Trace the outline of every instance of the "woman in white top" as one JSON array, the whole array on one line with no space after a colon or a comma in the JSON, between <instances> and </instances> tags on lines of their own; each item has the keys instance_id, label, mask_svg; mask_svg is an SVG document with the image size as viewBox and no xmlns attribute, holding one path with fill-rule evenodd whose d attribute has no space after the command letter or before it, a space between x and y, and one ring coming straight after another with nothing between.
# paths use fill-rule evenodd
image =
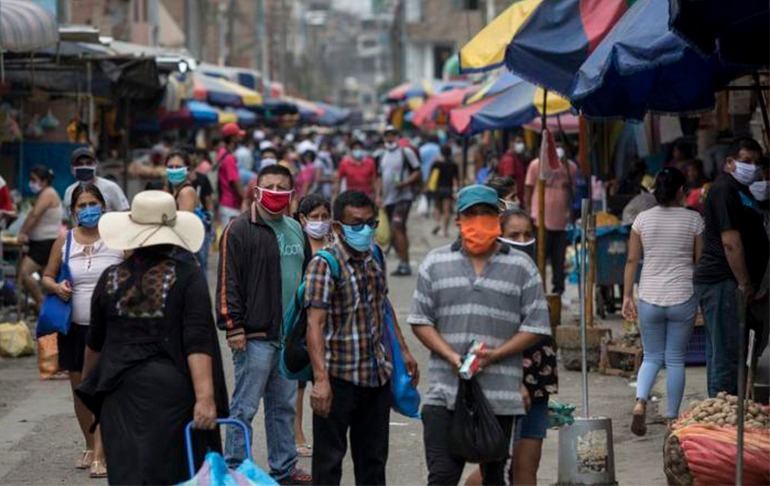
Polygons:
<instances>
[{"instance_id":1,"label":"woman in white top","mask_svg":"<svg viewBox=\"0 0 770 486\"><path fill-rule=\"evenodd\" d=\"M72 324L67 335L58 334L59 361L60 369L69 371L76 415L86 443L86 448L76 463L78 469L89 469L92 478L106 477L106 468L99 430L92 434L89 430L94 420L93 416L74 393L81 381L87 334L90 321L92 293L104 269L123 261L124 255L122 251L108 249L101 239L98 229L98 222L106 206L104 197L96 185L78 185L72 195L72 216L77 225L71 232L69 251L69 265L73 282L65 281L57 284L56 279L66 253L67 234L60 236L54 244L43 278L43 285L47 291L72 302Z\"/></svg>"},{"instance_id":2,"label":"woman in white top","mask_svg":"<svg viewBox=\"0 0 770 486\"><path fill-rule=\"evenodd\" d=\"M683 207L685 175L676 168L664 168L656 177L654 194L658 205L639 214L632 227L624 279L623 317L630 321L638 319L644 351L643 362L638 375L636 399L631 426L632 433L641 436L646 433L646 404L660 368L665 364L667 387L667 418L677 418L684 390L685 378L684 361L697 310L697 302L693 286L693 271L702 249L703 220L698 213ZM641 254L644 253L644 262L639 287L639 305L638 312L633 296L634 283Z\"/></svg>"},{"instance_id":3,"label":"woman in white top","mask_svg":"<svg viewBox=\"0 0 770 486\"><path fill-rule=\"evenodd\" d=\"M29 185L30 190L37 198L33 207L27 216L18 234L18 240L26 249L19 271L20 280L34 301L35 309L38 312L43 300L43 295L38 283L32 275L46 267L53 244L61 233L62 217L62 202L57 192L51 185L54 178L53 172L45 166L36 166L31 169Z\"/></svg>"}]
</instances>

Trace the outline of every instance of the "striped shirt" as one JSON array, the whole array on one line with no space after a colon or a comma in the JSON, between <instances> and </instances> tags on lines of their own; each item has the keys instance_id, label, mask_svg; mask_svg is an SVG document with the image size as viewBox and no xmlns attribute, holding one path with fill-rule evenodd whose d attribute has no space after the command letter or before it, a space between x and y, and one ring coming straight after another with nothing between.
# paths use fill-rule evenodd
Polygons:
<instances>
[{"instance_id":1,"label":"striped shirt","mask_svg":"<svg viewBox=\"0 0 770 486\"><path fill-rule=\"evenodd\" d=\"M644 256L644 260L639 287L639 299L658 306L671 306L684 303L692 297L693 293L694 252L695 238L704 232L704 221L697 212L679 207L668 207L656 206L639 214L631 227L641 238Z\"/></svg>"},{"instance_id":2,"label":"striped shirt","mask_svg":"<svg viewBox=\"0 0 770 486\"><path fill-rule=\"evenodd\" d=\"M458 243L431 251L421 265L411 310L407 322L413 326L425 325L434 326L445 341L459 354L464 354L473 339L483 341L490 348L499 347L518 332L528 332L550 336L549 316L538 270L529 256L504 244L490 259L480 276L476 274L472 264ZM523 377L522 355L514 355L487 367L478 375L479 382L496 415L518 415L526 413L518 391ZM452 365L435 353L431 353L429 365L430 380L424 403L454 409L458 378Z\"/></svg>"},{"instance_id":3,"label":"striped shirt","mask_svg":"<svg viewBox=\"0 0 770 486\"><path fill-rule=\"evenodd\" d=\"M327 263L322 257L317 256L312 259L306 270L305 305L327 310L327 321L324 333L325 337L327 370L330 376L363 387L380 387L389 381L392 366L386 355L383 340L384 316L382 310L387 294L387 284L383 271L370 253L364 259L352 257L339 240L326 248L340 263L340 277L335 280Z\"/></svg>"}]
</instances>

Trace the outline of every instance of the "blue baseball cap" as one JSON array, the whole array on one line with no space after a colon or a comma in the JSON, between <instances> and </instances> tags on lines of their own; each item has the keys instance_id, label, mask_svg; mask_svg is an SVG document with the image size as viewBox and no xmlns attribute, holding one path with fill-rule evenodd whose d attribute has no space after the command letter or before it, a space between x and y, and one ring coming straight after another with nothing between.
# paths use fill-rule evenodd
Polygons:
<instances>
[{"instance_id":1,"label":"blue baseball cap","mask_svg":"<svg viewBox=\"0 0 770 486\"><path fill-rule=\"evenodd\" d=\"M459 191L456 206L456 212L461 213L473 206L480 204L485 204L490 206L499 212L498 201L498 195L497 191L487 186L478 184L474 184L466 187Z\"/></svg>"}]
</instances>

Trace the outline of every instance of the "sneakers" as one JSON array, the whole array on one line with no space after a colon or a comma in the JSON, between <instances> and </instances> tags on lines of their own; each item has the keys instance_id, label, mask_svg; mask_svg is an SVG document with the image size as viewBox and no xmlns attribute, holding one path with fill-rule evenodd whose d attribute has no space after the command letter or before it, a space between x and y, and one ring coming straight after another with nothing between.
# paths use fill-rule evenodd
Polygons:
<instances>
[{"instance_id":1,"label":"sneakers","mask_svg":"<svg viewBox=\"0 0 770 486\"><path fill-rule=\"evenodd\" d=\"M412 272L411 267L408 265L410 264L406 264L400 263L394 272L391 273L391 276L411 276Z\"/></svg>"},{"instance_id":2,"label":"sneakers","mask_svg":"<svg viewBox=\"0 0 770 486\"><path fill-rule=\"evenodd\" d=\"M312 478L311 474L298 467L295 467L291 474L285 478L279 481L279 484L284 485L309 486L312 484Z\"/></svg>"}]
</instances>

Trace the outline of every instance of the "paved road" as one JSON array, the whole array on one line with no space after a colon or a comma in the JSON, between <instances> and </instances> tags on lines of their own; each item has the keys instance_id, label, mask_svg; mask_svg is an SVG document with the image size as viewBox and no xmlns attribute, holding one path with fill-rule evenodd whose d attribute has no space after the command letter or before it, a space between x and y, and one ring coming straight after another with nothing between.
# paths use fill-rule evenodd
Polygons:
<instances>
[{"instance_id":1,"label":"paved road","mask_svg":"<svg viewBox=\"0 0 770 486\"><path fill-rule=\"evenodd\" d=\"M37 380L36 361L33 357L13 360L0 358L0 485L44 484L59 485L81 484L96 485L107 484L102 480L90 480L85 472L74 470L72 465L82 448L72 407L68 383ZM591 407L593 415L609 417L613 420L616 473L619 483L627 485L665 485L661 454L664 424L651 424L646 438L635 438L628 430L629 415L635 391L626 379L592 373L590 377ZM420 422L392 414L388 479L391 484L426 484L426 473L422 442L422 428ZM414 217L410 225L413 236L411 258L416 265L430 249L449 241L429 234L432 224L419 217ZM557 454L558 432L551 430L546 441L540 471L540 484L553 484L557 478L558 459ZM408 312L415 279L390 277L390 294L400 319L404 319ZM561 369L559 401L579 404L581 395L579 374ZM685 401L703 397L705 386L705 369L689 367ZM260 414L255 423L254 455L259 464L266 465L263 418ZM427 354L411 333L406 332L407 339L424 372L427 373ZM355 484L350 462L345 465L343 484ZM230 351L224 350L229 385L232 385L232 367L229 362ZM310 417L305 416L305 432L310 435ZM663 373L656 389L664 390ZM303 467L310 468L310 459L302 459ZM575 288L570 288L567 296L575 296ZM573 310L566 308L564 316L570 316ZM424 374L423 389L427 380Z\"/></svg>"}]
</instances>

